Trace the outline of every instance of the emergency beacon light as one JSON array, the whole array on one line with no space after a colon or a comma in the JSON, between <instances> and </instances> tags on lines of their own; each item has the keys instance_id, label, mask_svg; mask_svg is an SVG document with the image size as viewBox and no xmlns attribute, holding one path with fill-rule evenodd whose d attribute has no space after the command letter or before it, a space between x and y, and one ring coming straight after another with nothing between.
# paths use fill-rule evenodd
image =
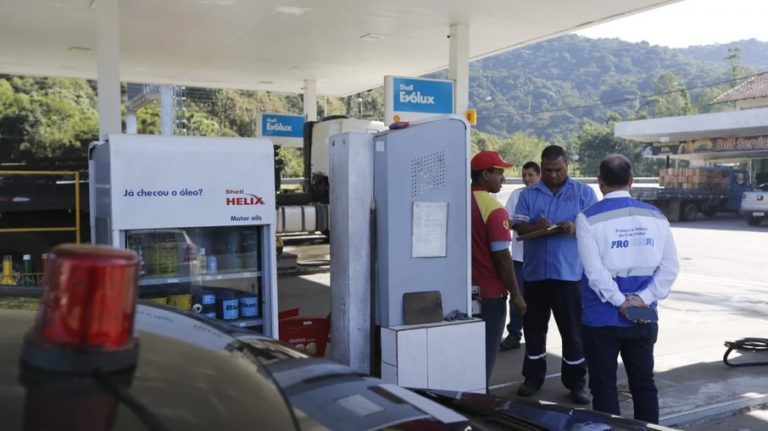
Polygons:
<instances>
[{"instance_id":1,"label":"emergency beacon light","mask_svg":"<svg viewBox=\"0 0 768 431\"><path fill-rule=\"evenodd\" d=\"M134 320L137 294L138 256L131 251L102 246L65 244L55 247L49 255L49 260L43 280L44 289L39 311L34 327L25 337L21 359L28 365L44 370L77 373L108 372L126 369L135 366L138 356L138 339L134 337Z\"/></svg>"}]
</instances>

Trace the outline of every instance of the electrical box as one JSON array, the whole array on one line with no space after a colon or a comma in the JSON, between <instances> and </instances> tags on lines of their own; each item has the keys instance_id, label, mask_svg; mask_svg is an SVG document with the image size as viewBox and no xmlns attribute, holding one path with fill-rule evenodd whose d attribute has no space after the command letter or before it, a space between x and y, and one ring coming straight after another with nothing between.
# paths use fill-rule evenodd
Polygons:
<instances>
[{"instance_id":1,"label":"electrical box","mask_svg":"<svg viewBox=\"0 0 768 431\"><path fill-rule=\"evenodd\" d=\"M444 315L454 310L470 315L470 300L469 169L468 165L469 129L467 122L455 116L414 124L406 128L383 132L373 137L374 155L374 195L376 208L377 298L377 324L384 328L404 325L403 293L436 291L440 293Z\"/></svg>"}]
</instances>

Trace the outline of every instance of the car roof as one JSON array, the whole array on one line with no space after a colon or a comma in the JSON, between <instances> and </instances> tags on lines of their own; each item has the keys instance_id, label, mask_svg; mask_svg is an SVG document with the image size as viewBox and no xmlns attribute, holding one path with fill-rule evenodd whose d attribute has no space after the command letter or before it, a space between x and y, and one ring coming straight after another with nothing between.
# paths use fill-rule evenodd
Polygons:
<instances>
[{"instance_id":1,"label":"car roof","mask_svg":"<svg viewBox=\"0 0 768 431\"><path fill-rule=\"evenodd\" d=\"M137 328L140 335L140 357L127 391L133 399L148 409L162 423L170 429L191 430L207 430L221 428L229 430L252 429L255 422L265 429L292 429L296 427L295 419L280 390L260 364L247 352L236 347L236 339L192 319L191 333L175 336L165 333L175 313L158 308L138 306ZM22 346L22 335L33 325L35 311L1 309L0 314L0 361L0 384L16 396L3 396L4 402L0 406L0 414L7 429L21 429L29 409L36 405L29 400L29 395L47 391L44 373L29 373L27 367L18 367ZM130 430L143 429L142 422L123 402L117 406L114 430ZM75 385L74 393L62 392L61 397L75 399L82 388ZM33 374L38 386L25 385L26 374ZM46 409L40 409L35 416L46 415ZM83 377L79 377L69 384L83 381ZM108 398L108 393L98 397Z\"/></svg>"}]
</instances>

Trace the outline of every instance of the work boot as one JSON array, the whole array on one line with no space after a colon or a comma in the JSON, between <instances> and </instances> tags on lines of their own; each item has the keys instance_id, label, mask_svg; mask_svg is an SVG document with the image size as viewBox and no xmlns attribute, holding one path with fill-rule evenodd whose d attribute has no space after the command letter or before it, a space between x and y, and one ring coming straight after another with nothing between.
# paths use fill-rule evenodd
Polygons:
<instances>
[{"instance_id":1,"label":"work boot","mask_svg":"<svg viewBox=\"0 0 768 431\"><path fill-rule=\"evenodd\" d=\"M515 334L510 333L500 344L499 351L503 351L520 348L521 344L520 341L520 337Z\"/></svg>"},{"instance_id":2,"label":"work boot","mask_svg":"<svg viewBox=\"0 0 768 431\"><path fill-rule=\"evenodd\" d=\"M530 381L526 379L517 389L517 395L523 397L529 397L533 395L539 391L541 386L537 385Z\"/></svg>"},{"instance_id":3,"label":"work boot","mask_svg":"<svg viewBox=\"0 0 768 431\"><path fill-rule=\"evenodd\" d=\"M569 394L571 401L576 404L583 405L590 404L591 398L584 387L577 389L572 389Z\"/></svg>"}]
</instances>

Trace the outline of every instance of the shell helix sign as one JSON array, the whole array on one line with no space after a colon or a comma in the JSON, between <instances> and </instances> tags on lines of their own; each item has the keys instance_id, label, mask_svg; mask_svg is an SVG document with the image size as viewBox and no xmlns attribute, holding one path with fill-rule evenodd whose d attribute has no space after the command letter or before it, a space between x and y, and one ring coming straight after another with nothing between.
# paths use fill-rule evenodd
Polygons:
<instances>
[{"instance_id":1,"label":"shell helix sign","mask_svg":"<svg viewBox=\"0 0 768 431\"><path fill-rule=\"evenodd\" d=\"M453 81L392 76L386 76L385 81L385 122L393 121L393 117L397 115L403 121L409 121L449 114L453 113Z\"/></svg>"},{"instance_id":2,"label":"shell helix sign","mask_svg":"<svg viewBox=\"0 0 768 431\"><path fill-rule=\"evenodd\" d=\"M276 145L300 148L303 146L303 131L305 120L304 115L277 114L271 113L262 113L258 118L257 131L258 129L258 136L268 138Z\"/></svg>"}]
</instances>

